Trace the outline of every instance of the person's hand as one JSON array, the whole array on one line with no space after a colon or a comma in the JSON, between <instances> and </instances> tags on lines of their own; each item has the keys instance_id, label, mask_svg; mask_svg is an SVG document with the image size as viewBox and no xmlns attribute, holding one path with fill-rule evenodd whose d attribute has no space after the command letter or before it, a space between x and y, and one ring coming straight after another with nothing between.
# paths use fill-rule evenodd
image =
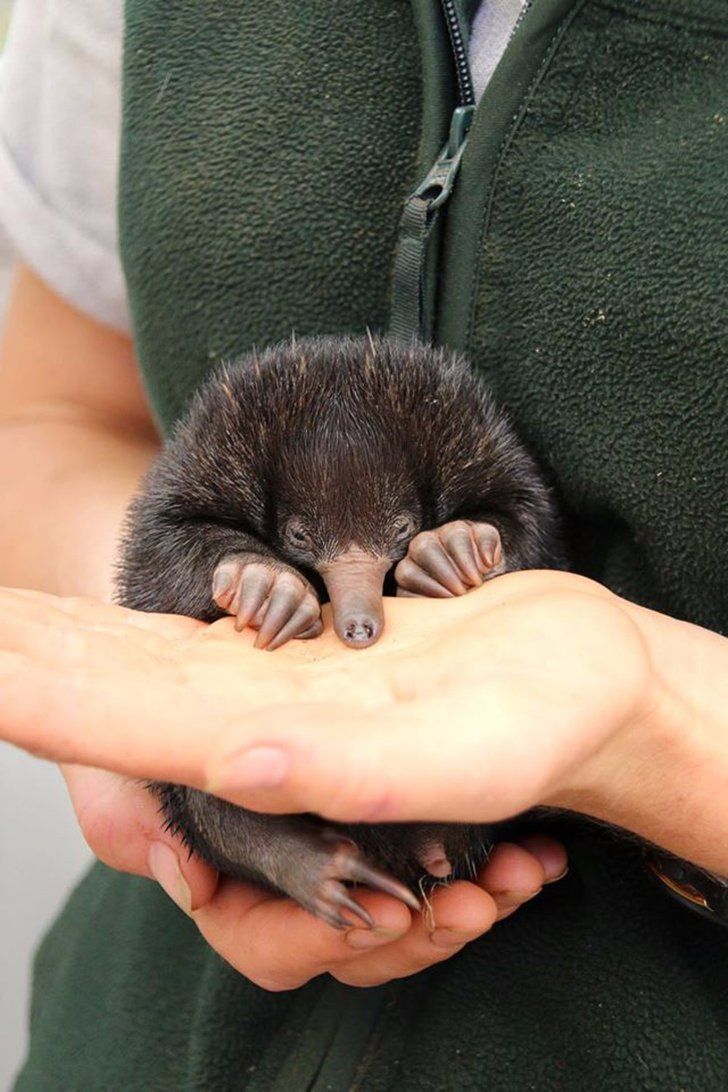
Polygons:
<instances>
[{"instance_id":1,"label":"person's hand","mask_svg":"<svg viewBox=\"0 0 728 1092\"><path fill-rule=\"evenodd\" d=\"M423 819L498 820L544 800L575 769L580 769L618 729L642 716L654 699L649 661L640 630L617 598L598 585L567 574L526 572L502 576L463 597L445 600L387 599L385 635L372 648L355 652L341 645L328 625L323 637L307 642L292 642L270 654L253 648L254 632L236 633L229 618L208 626L187 618L140 613L93 600L55 598L35 591L0 591L0 735L41 756L136 776L183 782L266 812L316 811L329 818L359 821Z\"/></svg>"},{"instance_id":2,"label":"person's hand","mask_svg":"<svg viewBox=\"0 0 728 1092\"><path fill-rule=\"evenodd\" d=\"M129 774L182 781L266 812L315 811L335 820L442 819L496 821L539 803L572 806L621 825L716 871L728 871L725 855L726 753L720 689L726 678L726 642L712 633L631 605L595 583L566 573L523 572L503 576L457 600L387 599L385 635L375 647L355 653L339 644L330 629L313 642L293 642L272 654L253 650L251 633L236 634L227 619L208 627L186 619L143 615L100 604L18 592L0 594L0 732L33 751Z\"/></svg>"},{"instance_id":3,"label":"person's hand","mask_svg":"<svg viewBox=\"0 0 728 1092\"><path fill-rule=\"evenodd\" d=\"M218 953L249 979L270 990L290 990L325 972L349 985L370 986L411 975L448 958L539 893L543 886L561 877L567 869L564 848L546 835L536 835L517 844L505 843L496 846L476 883L461 881L433 890L430 914L413 914L404 904L391 897L359 887L356 897L377 922L374 929L354 927L342 933L318 920L290 900L277 897L252 886L223 880L213 898L192 915L202 934Z\"/></svg>"},{"instance_id":4,"label":"person's hand","mask_svg":"<svg viewBox=\"0 0 728 1092\"><path fill-rule=\"evenodd\" d=\"M156 879L182 910L191 915L210 944L240 972L269 990L291 989L326 971L344 982L365 986L409 975L451 955L566 872L566 855L562 846L544 834L496 846L476 883L460 882L433 892L431 915L414 915L398 901L376 892L361 891L358 896L378 923L373 931L355 927L341 935L288 900L279 898L252 885L221 881L210 867L186 852L160 818L156 801L141 783L113 772L66 764L63 770L82 831L94 853L110 867ZM141 615L91 601L53 599L36 593L8 591L0 602L0 616L14 639L0 656L0 668L9 687L4 693L3 723L11 726L17 743L32 729L32 750L54 757L88 758L87 746L96 746L88 734L77 735L78 700L86 690L81 671L92 645L107 667L94 677L99 684L115 663L127 687L149 652L153 657L146 667L160 666L178 641L177 653L209 659L197 644L212 635L205 627L186 619ZM132 758L133 734L124 729L123 717L103 733L112 763L127 768L141 759ZM23 673L39 670L35 682L46 687L43 722L34 719L40 713L29 706L33 685ZM129 690L115 690L108 676L96 696L117 704ZM229 637L233 649L245 638ZM154 734L156 726L146 723L145 734ZM157 777L173 774L155 766ZM53 711L62 713L54 727ZM132 685L142 685L143 671ZM146 685L153 688L154 670Z\"/></svg>"},{"instance_id":5,"label":"person's hand","mask_svg":"<svg viewBox=\"0 0 728 1092\"><path fill-rule=\"evenodd\" d=\"M81 832L95 856L114 869L158 880L181 909L188 913L210 901L218 887L218 876L214 869L186 851L179 838L169 830L159 810L159 802L143 783L111 772L77 765L63 765L61 768Z\"/></svg>"},{"instance_id":6,"label":"person's hand","mask_svg":"<svg viewBox=\"0 0 728 1092\"><path fill-rule=\"evenodd\" d=\"M156 800L141 784L116 774L79 766L65 766L64 773L82 832L95 855L115 869L156 879L181 910L193 918L210 945L247 978L270 990L293 989L325 971L349 985L372 985L408 975L447 958L539 893L543 886L562 877L567 869L564 847L546 835L535 834L494 848L476 883L462 882L433 892L431 915L413 915L399 900L371 891L359 890L357 897L369 910L377 924L374 930L354 927L342 934L316 919L288 899L278 897L255 886L219 879L213 869L188 853L160 819Z\"/></svg>"}]
</instances>

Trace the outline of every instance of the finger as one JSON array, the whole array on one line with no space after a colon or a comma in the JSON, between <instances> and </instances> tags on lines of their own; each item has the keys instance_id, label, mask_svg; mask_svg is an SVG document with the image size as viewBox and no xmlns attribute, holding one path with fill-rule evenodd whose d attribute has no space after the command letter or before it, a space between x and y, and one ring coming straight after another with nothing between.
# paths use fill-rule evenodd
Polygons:
<instances>
[{"instance_id":1,"label":"finger","mask_svg":"<svg viewBox=\"0 0 728 1092\"><path fill-rule=\"evenodd\" d=\"M526 742L534 736L534 714L526 702L523 711L519 706L520 695L509 690L504 699L498 692L498 680L486 690L464 684L456 696L449 693L377 708L375 715L344 703L320 705L296 704L252 712L247 726L257 745L223 757L211 753L207 790L234 802L265 812L312 811L331 819L348 822L380 822L413 820L425 815L433 820L490 822L520 813L545 796L551 769L548 752L556 738L539 736L538 745ZM442 726L459 724L457 746L449 746ZM281 725L296 724L282 745ZM518 778L505 778L499 771L518 768Z\"/></svg>"},{"instance_id":2,"label":"finger","mask_svg":"<svg viewBox=\"0 0 728 1092\"><path fill-rule=\"evenodd\" d=\"M553 642L539 638L526 667L501 653L504 618L511 647L520 635L547 634L555 612L552 596L518 598L533 573L503 578L519 595L484 614L477 604L492 598L487 585L461 600L476 604L464 627L455 617L428 630L401 654L349 657L346 668L338 660L300 664L285 657L262 657L244 641L224 640L224 628L205 627L189 641L159 641L159 655L140 650L131 626L123 639L103 638L81 623L46 634L35 610L5 615L0 594L0 649L23 652L24 656L0 656L0 735L34 753L123 773L190 784L265 812L308 811L347 821L390 821L422 818L486 822L506 818L550 797L601 746L615 727L631 722L646 668L641 632L612 601L590 591L567 597L577 629L560 629L556 659ZM620 643L620 657L602 668L616 641ZM574 660L579 663L578 691L571 675ZM586 632L590 641L588 658L580 651ZM565 603L559 589L555 603Z\"/></svg>"},{"instance_id":3,"label":"finger","mask_svg":"<svg viewBox=\"0 0 728 1092\"><path fill-rule=\"evenodd\" d=\"M476 885L462 880L449 885L437 887L428 895L428 908L414 918L411 929L401 938L332 970L334 977L347 984L359 986L373 986L392 979L409 976L450 957L468 943L489 930L496 919L496 905L488 894Z\"/></svg>"},{"instance_id":4,"label":"finger","mask_svg":"<svg viewBox=\"0 0 728 1092\"><path fill-rule=\"evenodd\" d=\"M272 991L294 989L315 977L356 958L356 938L365 932L370 946L384 946L404 935L412 925L409 911L398 900L370 891L357 891L357 899L375 921L374 929L355 928L342 932L315 918L291 900L273 895L254 886L223 880L212 900L195 913L195 920L202 934L215 950L237 970L259 986ZM348 937L355 934L355 942L350 946Z\"/></svg>"},{"instance_id":5,"label":"finger","mask_svg":"<svg viewBox=\"0 0 728 1092\"><path fill-rule=\"evenodd\" d=\"M30 589L0 588L0 637L5 648L22 647L25 642L25 627L40 627L47 633L55 627L67 632L77 628L81 624L95 631L120 633L127 627L133 631L147 631L158 637L180 638L205 629L205 623L184 616L142 612L94 598L56 596ZM15 634L18 638L17 645L13 638Z\"/></svg>"},{"instance_id":6,"label":"finger","mask_svg":"<svg viewBox=\"0 0 728 1092\"><path fill-rule=\"evenodd\" d=\"M247 733L239 712L263 703L270 692L294 694L298 686L295 667L275 669L272 657L263 659L243 641L225 641L215 627L195 626L190 640L169 640L124 624L112 633L72 619L56 626L54 609L43 602L40 610L16 610L22 598L13 599L13 608L0 604L0 737L40 757L114 771L131 777L156 778L206 788L206 766L215 735ZM234 698L229 692L234 678ZM204 722L210 731L199 730Z\"/></svg>"},{"instance_id":7,"label":"finger","mask_svg":"<svg viewBox=\"0 0 728 1092\"><path fill-rule=\"evenodd\" d=\"M108 866L117 870L156 879L175 902L188 914L212 899L217 883L217 874L214 869L189 853L178 837L167 830L158 801L148 789L141 784L104 771L75 766L64 766L62 770L82 833L93 853Z\"/></svg>"},{"instance_id":8,"label":"finger","mask_svg":"<svg viewBox=\"0 0 728 1092\"><path fill-rule=\"evenodd\" d=\"M553 837L542 833L537 833L518 838L518 844L539 860L544 873L544 883L548 884L562 879L568 873L568 857L565 847Z\"/></svg>"},{"instance_id":9,"label":"finger","mask_svg":"<svg viewBox=\"0 0 728 1092\"><path fill-rule=\"evenodd\" d=\"M479 875L479 883L493 898L497 906L499 919L511 913L521 905L539 894L545 881L544 869L538 858L522 846L512 843L504 842L498 844L493 850Z\"/></svg>"},{"instance_id":10,"label":"finger","mask_svg":"<svg viewBox=\"0 0 728 1092\"><path fill-rule=\"evenodd\" d=\"M162 673L159 687L146 690L141 684L137 692L125 691L125 696L137 712L121 711L119 680L114 674L112 664L100 670L95 656L88 654L89 646L103 649L103 645L83 630L72 630L70 641L58 639L59 635L44 632L43 642L51 645L55 663L45 664L33 651L37 636L23 632L31 652L26 656L3 651L0 655L0 675L2 699L0 706L0 736L38 756L61 762L78 763L134 776L158 776L183 781L169 766L165 773L161 763L147 760L160 744L149 731L154 705L161 725L173 690ZM191 729L178 737L177 743L184 747L183 735L193 742L196 734ZM174 735L168 735L167 748Z\"/></svg>"}]
</instances>

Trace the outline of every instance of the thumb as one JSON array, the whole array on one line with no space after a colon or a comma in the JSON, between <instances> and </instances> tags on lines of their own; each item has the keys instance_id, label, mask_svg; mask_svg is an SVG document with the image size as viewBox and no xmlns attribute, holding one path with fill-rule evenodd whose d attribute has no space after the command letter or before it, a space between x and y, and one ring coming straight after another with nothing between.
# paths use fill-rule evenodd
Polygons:
<instances>
[{"instance_id":1,"label":"thumb","mask_svg":"<svg viewBox=\"0 0 728 1092\"><path fill-rule=\"evenodd\" d=\"M217 874L213 868L189 853L178 836L167 830L156 799L142 783L106 771L75 765L66 765L61 768L82 833L91 850L103 863L117 870L155 879L177 905L188 914L211 901L217 886Z\"/></svg>"}]
</instances>

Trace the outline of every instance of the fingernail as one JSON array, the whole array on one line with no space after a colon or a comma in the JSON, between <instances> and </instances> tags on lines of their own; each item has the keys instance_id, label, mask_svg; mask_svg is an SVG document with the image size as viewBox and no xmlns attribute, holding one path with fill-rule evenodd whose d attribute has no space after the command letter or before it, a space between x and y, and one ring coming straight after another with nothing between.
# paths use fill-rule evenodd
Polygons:
<instances>
[{"instance_id":1,"label":"fingernail","mask_svg":"<svg viewBox=\"0 0 728 1092\"><path fill-rule=\"evenodd\" d=\"M279 787L288 775L290 768L290 757L284 750L273 746L255 746L237 754L227 760L208 789L213 792L220 790L230 791L250 789L267 789Z\"/></svg>"},{"instance_id":2,"label":"fingernail","mask_svg":"<svg viewBox=\"0 0 728 1092\"><path fill-rule=\"evenodd\" d=\"M430 940L436 947L445 948L461 947L466 943L468 938L458 931L445 928L440 928L434 930L430 935Z\"/></svg>"},{"instance_id":3,"label":"fingernail","mask_svg":"<svg viewBox=\"0 0 728 1092\"><path fill-rule=\"evenodd\" d=\"M499 906L504 907L518 906L536 897L541 892L542 888L540 888L535 891L527 892L512 891L492 892L493 897L497 899Z\"/></svg>"},{"instance_id":4,"label":"fingernail","mask_svg":"<svg viewBox=\"0 0 728 1092\"><path fill-rule=\"evenodd\" d=\"M546 875L544 883L548 884L556 882L564 878L567 874L569 870L567 865L558 875L550 877Z\"/></svg>"},{"instance_id":5,"label":"fingernail","mask_svg":"<svg viewBox=\"0 0 728 1092\"><path fill-rule=\"evenodd\" d=\"M402 932L383 929L376 926L372 929L353 928L347 931L346 936L347 944L357 950L363 950L372 949L397 940L402 936Z\"/></svg>"},{"instance_id":6,"label":"fingernail","mask_svg":"<svg viewBox=\"0 0 728 1092\"><path fill-rule=\"evenodd\" d=\"M150 847L148 855L148 865L152 876L174 903L190 917L192 912L192 902L191 891L181 871L177 855L170 846L162 842L153 842Z\"/></svg>"}]
</instances>

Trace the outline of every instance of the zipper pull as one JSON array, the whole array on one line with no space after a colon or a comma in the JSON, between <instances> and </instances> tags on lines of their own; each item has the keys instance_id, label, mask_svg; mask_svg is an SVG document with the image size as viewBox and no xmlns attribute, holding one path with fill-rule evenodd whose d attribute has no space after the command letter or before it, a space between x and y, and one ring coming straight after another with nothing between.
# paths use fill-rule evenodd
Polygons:
<instances>
[{"instance_id":1,"label":"zipper pull","mask_svg":"<svg viewBox=\"0 0 728 1092\"><path fill-rule=\"evenodd\" d=\"M429 267L435 259L429 252L432 248L428 244L440 210L451 196L466 143L474 111L474 105L456 106L451 118L448 139L427 175L406 200L400 224L399 239L394 266L389 335L401 343L410 343L414 337L427 342L430 334L431 317L427 313L425 294L425 278Z\"/></svg>"},{"instance_id":2,"label":"zipper pull","mask_svg":"<svg viewBox=\"0 0 728 1092\"><path fill-rule=\"evenodd\" d=\"M460 106L454 110L451 120L448 140L441 150L440 154L425 178L409 197L408 201L418 198L429 201L429 211L436 211L447 201L451 194L464 150L474 110L474 106Z\"/></svg>"}]
</instances>

